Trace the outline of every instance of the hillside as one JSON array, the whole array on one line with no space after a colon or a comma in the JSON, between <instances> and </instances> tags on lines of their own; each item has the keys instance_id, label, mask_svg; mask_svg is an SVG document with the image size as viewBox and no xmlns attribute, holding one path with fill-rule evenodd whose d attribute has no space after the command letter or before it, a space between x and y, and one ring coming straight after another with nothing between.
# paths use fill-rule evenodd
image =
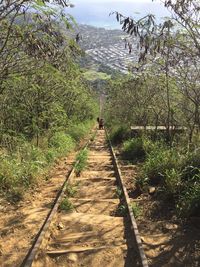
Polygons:
<instances>
[{"instance_id":1,"label":"hillside","mask_svg":"<svg viewBox=\"0 0 200 267\"><path fill-rule=\"evenodd\" d=\"M127 47L125 50L125 39L129 40L128 36L123 31L119 30L109 30L102 28L98 28L86 25L79 25L78 30L77 28L75 32L80 34L80 39L79 43L81 47L86 53L86 57L82 59L82 65L88 67L95 66L97 70L100 66L106 73L115 72L128 73L128 70L131 64L134 64L138 59L138 54L137 47L133 45L132 52L130 55Z\"/></svg>"}]
</instances>

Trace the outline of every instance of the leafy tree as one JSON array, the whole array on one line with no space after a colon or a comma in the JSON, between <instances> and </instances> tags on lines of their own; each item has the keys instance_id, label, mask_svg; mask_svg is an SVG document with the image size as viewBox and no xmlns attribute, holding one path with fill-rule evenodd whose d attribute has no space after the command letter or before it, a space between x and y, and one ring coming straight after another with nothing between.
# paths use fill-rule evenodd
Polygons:
<instances>
[{"instance_id":1,"label":"leafy tree","mask_svg":"<svg viewBox=\"0 0 200 267\"><path fill-rule=\"evenodd\" d=\"M178 110L182 108L181 113L187 114L187 120L182 119L182 124L187 123L187 126L191 129L190 134L190 140L192 139L192 135L195 124L199 129L199 108L200 104L199 99L199 54L199 14L200 6L198 1L184 0L179 1L163 1L165 5L172 13L172 17L168 19L159 25L156 24L154 16L150 14L138 20L130 17L126 17L118 12L114 12L118 21L122 26L123 30L130 35L134 36L133 40L138 43L138 49L140 53L139 59L139 63L130 70L135 74L143 72L151 66L151 70L150 75L154 76L157 81L162 77L165 77L163 81L165 85L163 88L165 97L163 105L168 107L165 111L167 115L165 122L169 142L173 141L170 135L170 128L175 122L175 108L173 103L174 93L174 85L180 92L175 94L180 96L176 97ZM184 108L183 102L189 104ZM145 90L148 90L148 83ZM155 111L155 106L151 106ZM146 106L146 111L149 109Z\"/></svg>"}]
</instances>

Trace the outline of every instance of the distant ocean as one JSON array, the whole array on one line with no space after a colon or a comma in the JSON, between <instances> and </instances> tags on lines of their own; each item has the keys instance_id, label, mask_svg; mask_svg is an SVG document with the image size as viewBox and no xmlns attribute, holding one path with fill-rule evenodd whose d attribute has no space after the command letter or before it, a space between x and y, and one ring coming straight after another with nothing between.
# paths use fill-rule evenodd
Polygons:
<instances>
[{"instance_id":1,"label":"distant ocean","mask_svg":"<svg viewBox=\"0 0 200 267\"><path fill-rule=\"evenodd\" d=\"M163 17L170 16L169 12L167 10L158 0L153 2L150 0L142 0L135 1L137 0L129 1L131 0L119 1L121 0L115 1L110 0L106 1L94 0L95 1L89 0L73 0L69 2L76 6L73 8L67 8L65 12L72 15L78 23L90 25L98 27L102 27L108 29L120 29L120 25L116 20L114 15L109 17L109 13L114 12L112 11L117 11L127 16L131 16L136 18L140 18L150 13L156 15L157 21L161 21Z\"/></svg>"}]
</instances>

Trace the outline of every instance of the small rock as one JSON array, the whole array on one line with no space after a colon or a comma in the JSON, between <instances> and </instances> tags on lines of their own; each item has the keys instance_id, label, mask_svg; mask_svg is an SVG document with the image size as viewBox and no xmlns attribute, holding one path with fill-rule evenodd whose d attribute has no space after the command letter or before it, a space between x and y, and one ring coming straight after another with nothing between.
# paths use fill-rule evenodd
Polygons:
<instances>
[{"instance_id":1,"label":"small rock","mask_svg":"<svg viewBox=\"0 0 200 267\"><path fill-rule=\"evenodd\" d=\"M176 224L170 223L166 223L165 227L166 227L167 230L174 230L178 228L178 225Z\"/></svg>"},{"instance_id":2,"label":"small rock","mask_svg":"<svg viewBox=\"0 0 200 267\"><path fill-rule=\"evenodd\" d=\"M0 211L4 212L5 210L6 212L6 208L5 207L0 205Z\"/></svg>"},{"instance_id":3,"label":"small rock","mask_svg":"<svg viewBox=\"0 0 200 267\"><path fill-rule=\"evenodd\" d=\"M0 246L0 256L4 255L3 254L3 249L1 245Z\"/></svg>"},{"instance_id":4,"label":"small rock","mask_svg":"<svg viewBox=\"0 0 200 267\"><path fill-rule=\"evenodd\" d=\"M58 222L60 223L57 225L58 230L64 229L64 224L63 226L62 222Z\"/></svg>"},{"instance_id":5,"label":"small rock","mask_svg":"<svg viewBox=\"0 0 200 267\"><path fill-rule=\"evenodd\" d=\"M159 248L160 252L161 251L165 250L165 245L161 245Z\"/></svg>"},{"instance_id":6,"label":"small rock","mask_svg":"<svg viewBox=\"0 0 200 267\"><path fill-rule=\"evenodd\" d=\"M144 244L145 241L143 237L141 237L141 240Z\"/></svg>"},{"instance_id":7,"label":"small rock","mask_svg":"<svg viewBox=\"0 0 200 267\"><path fill-rule=\"evenodd\" d=\"M156 188L154 187L149 187L148 190L149 194L151 195L155 193L156 192Z\"/></svg>"},{"instance_id":8,"label":"small rock","mask_svg":"<svg viewBox=\"0 0 200 267\"><path fill-rule=\"evenodd\" d=\"M68 260L74 263L78 261L78 257L77 254L73 253L69 253L71 254L68 254Z\"/></svg>"}]
</instances>

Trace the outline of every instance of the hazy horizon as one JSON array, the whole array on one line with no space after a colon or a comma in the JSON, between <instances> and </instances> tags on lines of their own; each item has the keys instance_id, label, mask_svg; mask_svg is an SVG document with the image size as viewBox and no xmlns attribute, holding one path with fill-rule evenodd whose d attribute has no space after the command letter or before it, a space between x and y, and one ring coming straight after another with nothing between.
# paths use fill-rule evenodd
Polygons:
<instances>
[{"instance_id":1,"label":"hazy horizon","mask_svg":"<svg viewBox=\"0 0 200 267\"><path fill-rule=\"evenodd\" d=\"M157 20L160 21L164 17L169 16L170 14L160 1L144 0L136 1L138 0L124 0L126 1L118 0L109 0L105 1L95 0L89 0L83 1L79 0L75 0L70 2L76 6L65 11L72 15L78 23L82 24L86 24L94 26L115 29L120 29L121 27L117 21L116 22L115 16L109 16L110 12L117 11L121 13L126 16L130 16L132 17L139 18L146 15L151 13L156 16Z\"/></svg>"}]
</instances>

